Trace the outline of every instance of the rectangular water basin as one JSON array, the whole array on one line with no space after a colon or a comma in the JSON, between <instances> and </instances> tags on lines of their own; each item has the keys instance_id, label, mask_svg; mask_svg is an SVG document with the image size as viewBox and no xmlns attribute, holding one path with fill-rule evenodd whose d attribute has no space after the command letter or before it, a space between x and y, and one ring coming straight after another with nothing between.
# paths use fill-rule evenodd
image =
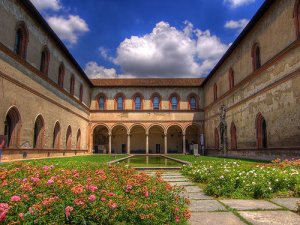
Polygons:
<instances>
[{"instance_id":1,"label":"rectangular water basin","mask_svg":"<svg viewBox=\"0 0 300 225\"><path fill-rule=\"evenodd\" d=\"M141 169L144 168L144 169L153 168L157 169L164 168L169 169L171 168L176 169L180 169L183 164L174 160L166 158L162 156L132 156L120 162L120 163L124 163L128 165L129 167Z\"/></svg>"}]
</instances>

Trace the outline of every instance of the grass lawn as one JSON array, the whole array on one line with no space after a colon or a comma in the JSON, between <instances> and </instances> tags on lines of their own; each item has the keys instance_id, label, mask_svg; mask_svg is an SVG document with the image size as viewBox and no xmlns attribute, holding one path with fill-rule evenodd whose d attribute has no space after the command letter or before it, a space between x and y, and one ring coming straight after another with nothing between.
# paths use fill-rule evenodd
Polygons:
<instances>
[{"instance_id":1,"label":"grass lawn","mask_svg":"<svg viewBox=\"0 0 300 225\"><path fill-rule=\"evenodd\" d=\"M242 159L224 158L220 157L204 156L185 155L183 155L177 154L173 154L171 155L167 155L171 157L193 163L198 162L216 161L221 161L223 162L224 160L230 162L250 163L256 163L254 164L261 163L268 163L269 161L254 160L246 159Z\"/></svg>"},{"instance_id":2,"label":"grass lawn","mask_svg":"<svg viewBox=\"0 0 300 225\"><path fill-rule=\"evenodd\" d=\"M0 164L2 166L11 168L21 164L27 164L36 167L47 165L49 165L47 166L53 165L60 168L77 169L92 168L100 166L110 161L126 157L127 155L125 154L123 155L90 155L84 156L64 157L54 158L38 159L22 161L12 162Z\"/></svg>"}]
</instances>

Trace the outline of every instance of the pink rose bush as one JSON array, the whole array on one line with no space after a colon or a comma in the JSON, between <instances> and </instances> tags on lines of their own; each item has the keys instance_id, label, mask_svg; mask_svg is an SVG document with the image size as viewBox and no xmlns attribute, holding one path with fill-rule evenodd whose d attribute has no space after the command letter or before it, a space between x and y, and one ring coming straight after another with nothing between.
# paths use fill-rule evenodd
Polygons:
<instances>
[{"instance_id":1,"label":"pink rose bush","mask_svg":"<svg viewBox=\"0 0 300 225\"><path fill-rule=\"evenodd\" d=\"M0 223L7 224L107 224L137 224L141 225L180 224L187 224L187 219L191 216L187 208L188 200L180 197L181 189L174 187L163 181L159 174L155 177L150 177L143 173L137 173L134 169L129 169L121 165L113 166L103 166L99 169L99 165L95 166L82 163L82 166L72 165L68 168L60 168L57 166L34 166L29 163L15 163L5 167L0 167Z\"/></svg>"}]
</instances>

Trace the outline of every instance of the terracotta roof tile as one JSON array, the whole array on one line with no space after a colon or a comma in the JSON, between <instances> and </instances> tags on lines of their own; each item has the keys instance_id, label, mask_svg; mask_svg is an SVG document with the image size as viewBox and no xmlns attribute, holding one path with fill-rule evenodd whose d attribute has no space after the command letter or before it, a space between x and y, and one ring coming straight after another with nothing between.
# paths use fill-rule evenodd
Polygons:
<instances>
[{"instance_id":1,"label":"terracotta roof tile","mask_svg":"<svg viewBox=\"0 0 300 225\"><path fill-rule=\"evenodd\" d=\"M130 78L126 79L92 79L91 82L92 82L94 86L101 87L140 87L138 86L147 87L197 87L201 85L205 78Z\"/></svg>"}]
</instances>

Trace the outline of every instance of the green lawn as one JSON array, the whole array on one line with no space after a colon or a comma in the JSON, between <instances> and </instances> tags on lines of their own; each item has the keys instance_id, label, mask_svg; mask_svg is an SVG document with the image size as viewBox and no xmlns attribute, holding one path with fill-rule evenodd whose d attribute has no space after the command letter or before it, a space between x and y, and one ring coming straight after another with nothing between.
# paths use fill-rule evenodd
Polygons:
<instances>
[{"instance_id":1,"label":"green lawn","mask_svg":"<svg viewBox=\"0 0 300 225\"><path fill-rule=\"evenodd\" d=\"M53 165L60 168L66 168L70 169L74 168L75 169L97 167L102 165L107 162L118 159L126 157L127 155L123 154L125 155L94 155L80 156L68 157L52 158L40 159L21 161L0 164L4 167L15 167L16 165L23 164L29 164L32 166L36 167L40 166L49 165L47 166Z\"/></svg>"},{"instance_id":2,"label":"green lawn","mask_svg":"<svg viewBox=\"0 0 300 225\"><path fill-rule=\"evenodd\" d=\"M182 160L193 163L205 162L210 161L221 161L223 162L225 160L230 162L234 162L247 163L256 163L254 164L261 163L265 163L269 161L250 160L246 159L242 159L224 158L220 157L202 156L186 155L174 154L170 154L172 155L167 155L173 158L179 159Z\"/></svg>"}]
</instances>

